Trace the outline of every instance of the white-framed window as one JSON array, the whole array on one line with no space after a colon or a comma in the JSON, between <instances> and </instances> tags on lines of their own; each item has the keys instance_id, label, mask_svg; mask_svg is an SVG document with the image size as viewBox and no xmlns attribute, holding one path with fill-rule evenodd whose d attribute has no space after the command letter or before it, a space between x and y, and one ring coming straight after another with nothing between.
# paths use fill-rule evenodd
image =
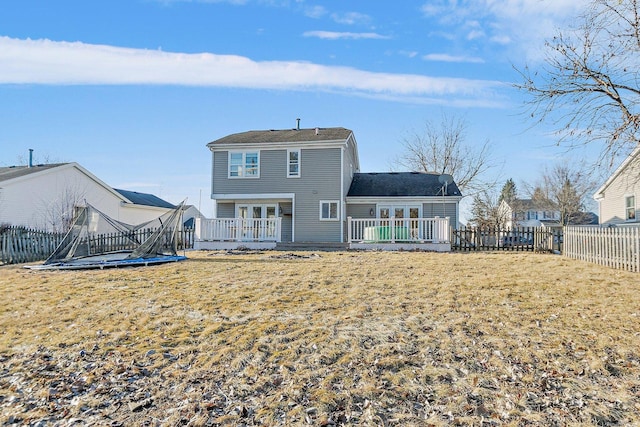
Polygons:
<instances>
[{"instance_id":1,"label":"white-framed window","mask_svg":"<svg viewBox=\"0 0 640 427\"><path fill-rule=\"evenodd\" d=\"M625 197L625 216L626 220L631 221L635 221L636 217L635 199L635 195L630 195Z\"/></svg>"},{"instance_id":2,"label":"white-framed window","mask_svg":"<svg viewBox=\"0 0 640 427\"><path fill-rule=\"evenodd\" d=\"M259 151L230 151L228 165L229 163L228 178L260 178L259 161Z\"/></svg>"},{"instance_id":3,"label":"white-framed window","mask_svg":"<svg viewBox=\"0 0 640 427\"><path fill-rule=\"evenodd\" d=\"M287 152L287 178L296 178L300 177L300 155L301 153L299 149L288 149Z\"/></svg>"},{"instance_id":4,"label":"white-framed window","mask_svg":"<svg viewBox=\"0 0 640 427\"><path fill-rule=\"evenodd\" d=\"M339 201L320 201L320 221L339 221Z\"/></svg>"}]
</instances>

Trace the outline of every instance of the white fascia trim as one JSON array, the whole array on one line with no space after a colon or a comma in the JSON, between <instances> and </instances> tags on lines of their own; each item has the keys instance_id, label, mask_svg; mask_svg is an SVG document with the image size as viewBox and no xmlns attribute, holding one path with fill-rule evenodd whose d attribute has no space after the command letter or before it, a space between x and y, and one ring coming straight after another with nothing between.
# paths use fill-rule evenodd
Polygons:
<instances>
[{"instance_id":1,"label":"white fascia trim","mask_svg":"<svg viewBox=\"0 0 640 427\"><path fill-rule=\"evenodd\" d=\"M165 213L173 209L173 208L162 207L145 205L139 204L129 203L121 201L120 206L124 208L129 208L143 210L147 210L156 211L160 212Z\"/></svg>"},{"instance_id":2,"label":"white fascia trim","mask_svg":"<svg viewBox=\"0 0 640 427\"><path fill-rule=\"evenodd\" d=\"M332 148L339 146L346 146L348 141L340 139L341 140L328 140L315 142L311 141L277 142L279 143L234 143L217 145L208 147L212 151L236 151L259 150L266 150L289 149L293 147L297 147L305 149Z\"/></svg>"},{"instance_id":3,"label":"white fascia trim","mask_svg":"<svg viewBox=\"0 0 640 427\"><path fill-rule=\"evenodd\" d=\"M640 146L633 150L633 151L621 164L605 182L594 194L594 199L598 201L604 198L604 192L607 188L627 167L640 153Z\"/></svg>"},{"instance_id":4,"label":"white fascia trim","mask_svg":"<svg viewBox=\"0 0 640 427\"><path fill-rule=\"evenodd\" d=\"M258 193L254 194L240 193L234 194L213 194L212 198L216 200L254 200L277 199L284 199L289 200L295 198L295 193Z\"/></svg>"},{"instance_id":5,"label":"white fascia trim","mask_svg":"<svg viewBox=\"0 0 640 427\"><path fill-rule=\"evenodd\" d=\"M345 202L352 204L361 204L384 203L392 204L402 202L438 203L447 202L460 202L463 196L445 196L444 201L442 196L398 196L396 197L347 197Z\"/></svg>"}]
</instances>

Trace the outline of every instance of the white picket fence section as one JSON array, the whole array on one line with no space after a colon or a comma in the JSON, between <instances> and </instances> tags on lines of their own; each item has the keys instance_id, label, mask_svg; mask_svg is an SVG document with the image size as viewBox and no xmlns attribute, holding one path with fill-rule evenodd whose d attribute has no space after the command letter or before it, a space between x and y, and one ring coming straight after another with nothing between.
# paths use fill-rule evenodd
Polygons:
<instances>
[{"instance_id":1,"label":"white picket fence section","mask_svg":"<svg viewBox=\"0 0 640 427\"><path fill-rule=\"evenodd\" d=\"M443 218L438 217L432 218L397 218L383 219L379 218L367 219L361 219L348 217L348 243L356 242L369 243L381 243L385 242L389 243L404 242L426 242L439 243L450 242L450 234L449 217Z\"/></svg>"},{"instance_id":2,"label":"white picket fence section","mask_svg":"<svg viewBox=\"0 0 640 427\"><path fill-rule=\"evenodd\" d=\"M196 218L195 224L195 241L221 241L244 242L266 242L264 241L279 242L281 239L281 217L276 218L256 219L232 218L204 219Z\"/></svg>"},{"instance_id":3,"label":"white picket fence section","mask_svg":"<svg viewBox=\"0 0 640 427\"><path fill-rule=\"evenodd\" d=\"M564 232L563 255L571 258L599 264L604 266L636 272L640 272L640 227L635 226L607 227L579 226L566 226Z\"/></svg>"}]
</instances>

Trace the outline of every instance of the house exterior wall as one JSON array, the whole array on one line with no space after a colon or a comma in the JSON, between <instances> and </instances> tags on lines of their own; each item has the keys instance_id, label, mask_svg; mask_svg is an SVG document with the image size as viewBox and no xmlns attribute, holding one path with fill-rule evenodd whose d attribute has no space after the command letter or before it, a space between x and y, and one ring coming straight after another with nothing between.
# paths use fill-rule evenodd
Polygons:
<instances>
[{"instance_id":1,"label":"house exterior wall","mask_svg":"<svg viewBox=\"0 0 640 427\"><path fill-rule=\"evenodd\" d=\"M599 200L599 215L601 224L623 224L628 223L632 224L638 222L638 208L640 201L640 159L636 158L627 165L627 167L616 176L601 194ZM626 207L625 203L628 196L634 196L635 200L635 219L631 220L626 220Z\"/></svg>"},{"instance_id":2,"label":"house exterior wall","mask_svg":"<svg viewBox=\"0 0 640 427\"><path fill-rule=\"evenodd\" d=\"M422 218L449 217L451 226L457 227L458 221L457 215L458 211L456 203L446 202L443 207L442 202L421 202L401 200L395 201L390 201L386 199L380 203L347 203L347 215L355 219L363 219L376 218L377 214L377 208L378 204L385 205L413 205L420 204L422 207ZM372 208L374 211L374 215L369 214Z\"/></svg>"},{"instance_id":3,"label":"house exterior wall","mask_svg":"<svg viewBox=\"0 0 640 427\"><path fill-rule=\"evenodd\" d=\"M212 196L233 195L245 195L249 198L260 194L295 194L295 206L292 206L292 217L283 215L283 236L291 226L286 224L293 222L295 229L295 240L299 242L316 241L339 242L342 237L342 224L344 220L341 215L339 221L320 221L320 201L341 201L341 188L340 181L342 169L341 163L342 155L342 147L333 148L302 148L300 154L300 178L287 178L287 149L266 149L260 150L259 160L260 164L260 178L228 178L228 150L213 151L213 171ZM233 217L236 213L220 207L226 204L218 201L218 217ZM287 200L278 200L282 205ZM292 145L290 149L301 148ZM339 212L343 209L341 202Z\"/></svg>"},{"instance_id":4,"label":"house exterior wall","mask_svg":"<svg viewBox=\"0 0 640 427\"><path fill-rule=\"evenodd\" d=\"M445 203L439 202L429 202L422 205L423 218L446 217L450 217L450 226L457 228L458 222L458 206L456 203L446 202Z\"/></svg>"},{"instance_id":5,"label":"house exterior wall","mask_svg":"<svg viewBox=\"0 0 640 427\"><path fill-rule=\"evenodd\" d=\"M118 219L120 199L76 168L72 167L60 167L34 173L0 184L0 223L5 223L39 229L54 231L67 231L59 228L63 226L60 221L61 212L67 212L75 206L84 205L85 200L103 212Z\"/></svg>"},{"instance_id":6,"label":"house exterior wall","mask_svg":"<svg viewBox=\"0 0 640 427\"><path fill-rule=\"evenodd\" d=\"M369 219L376 218L376 203L347 203L347 216L358 219ZM373 216L369 215L372 208L375 211Z\"/></svg>"},{"instance_id":7,"label":"house exterior wall","mask_svg":"<svg viewBox=\"0 0 640 427\"><path fill-rule=\"evenodd\" d=\"M130 224L137 224L154 219L166 212L168 209L133 205L123 205L121 198L102 183L71 164L44 170L0 183L0 223L4 223L49 231L66 231L66 225L60 219L64 211L68 213L75 206L83 206L87 202L113 219Z\"/></svg>"}]
</instances>

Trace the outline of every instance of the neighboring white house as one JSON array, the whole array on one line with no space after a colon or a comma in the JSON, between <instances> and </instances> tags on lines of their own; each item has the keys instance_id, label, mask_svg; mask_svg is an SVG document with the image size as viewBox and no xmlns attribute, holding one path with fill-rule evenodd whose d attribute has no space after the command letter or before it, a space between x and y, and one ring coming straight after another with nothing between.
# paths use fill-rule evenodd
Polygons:
<instances>
[{"instance_id":1,"label":"neighboring white house","mask_svg":"<svg viewBox=\"0 0 640 427\"><path fill-rule=\"evenodd\" d=\"M558 211L541 209L532 199L517 199L510 204L503 200L500 205L499 209L505 221L506 228L519 227L542 227L540 226L555 227L560 226L560 212Z\"/></svg>"},{"instance_id":2,"label":"neighboring white house","mask_svg":"<svg viewBox=\"0 0 640 427\"><path fill-rule=\"evenodd\" d=\"M130 224L137 224L154 219L173 208L173 205L150 194L113 189L77 163L66 163L26 166L0 167L0 223L54 231L65 231L73 217L75 208L88 203L112 218Z\"/></svg>"},{"instance_id":3,"label":"neighboring white house","mask_svg":"<svg viewBox=\"0 0 640 427\"><path fill-rule=\"evenodd\" d=\"M599 212L600 224L638 224L638 197L640 197L640 146L631 153L596 192L593 198L598 202L599 208Z\"/></svg>"}]
</instances>

